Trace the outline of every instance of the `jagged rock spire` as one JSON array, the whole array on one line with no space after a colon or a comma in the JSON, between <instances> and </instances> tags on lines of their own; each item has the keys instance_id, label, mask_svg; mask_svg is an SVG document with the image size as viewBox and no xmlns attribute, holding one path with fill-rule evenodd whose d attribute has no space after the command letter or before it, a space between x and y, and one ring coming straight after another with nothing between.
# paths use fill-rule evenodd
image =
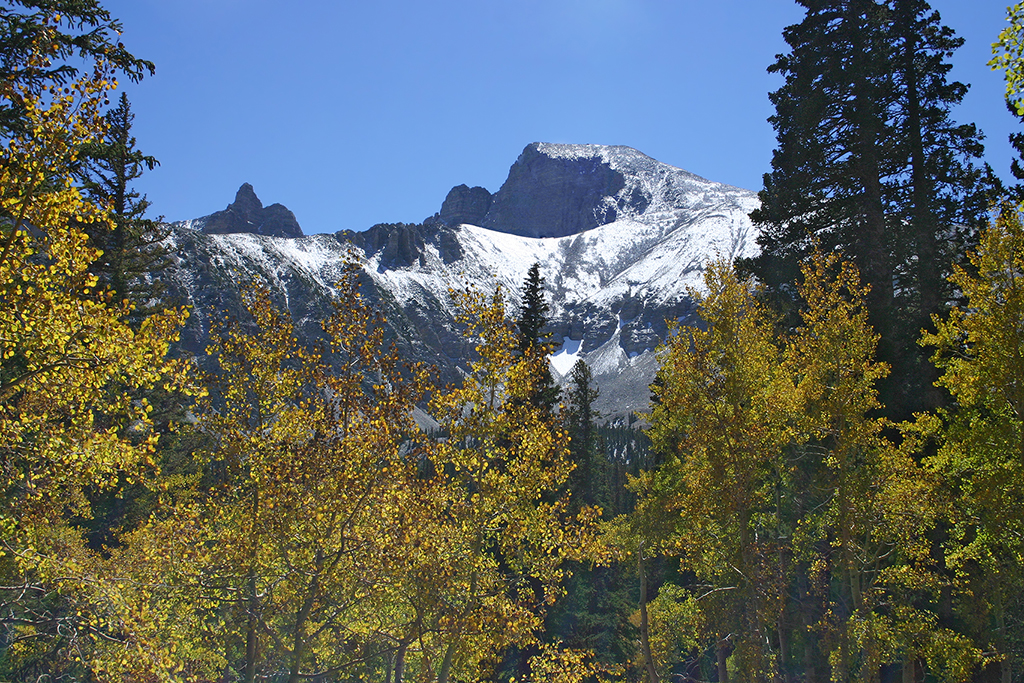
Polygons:
<instances>
[{"instance_id":1,"label":"jagged rock spire","mask_svg":"<svg viewBox=\"0 0 1024 683\"><path fill-rule=\"evenodd\" d=\"M203 231L209 234L248 233L279 237L302 237L303 233L293 213L281 204L277 203L264 207L256 194L252 185L244 182L238 190L234 201L223 210L197 220Z\"/></svg>"}]
</instances>

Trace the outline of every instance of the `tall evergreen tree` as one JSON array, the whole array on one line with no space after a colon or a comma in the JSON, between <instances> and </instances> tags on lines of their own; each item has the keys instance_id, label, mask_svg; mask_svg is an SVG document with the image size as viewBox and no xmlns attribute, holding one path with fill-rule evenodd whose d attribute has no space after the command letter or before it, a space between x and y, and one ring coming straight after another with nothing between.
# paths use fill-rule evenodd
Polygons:
<instances>
[{"instance_id":1,"label":"tall evergreen tree","mask_svg":"<svg viewBox=\"0 0 1024 683\"><path fill-rule=\"evenodd\" d=\"M589 562L571 562L566 565L570 575L564 586L565 594L552 607L546 621L546 642L562 641L570 648L590 649L602 661L609 663L627 661L631 657L636 634L629 619L636 606L632 570L621 566L595 566ZM569 437L568 451L575 468L569 475L570 501L575 512L586 506L599 506L604 519L610 519L617 513L612 488L617 485L615 465L608 459L596 422L601 416L593 407L600 393L593 380L592 372L585 361L579 359L569 374L563 397L566 407L563 414L565 431Z\"/></svg>"},{"instance_id":2,"label":"tall evergreen tree","mask_svg":"<svg viewBox=\"0 0 1024 683\"><path fill-rule=\"evenodd\" d=\"M163 224L146 216L150 203L132 184L146 171L154 169L160 162L138 149L132 129L135 116L127 96L122 92L116 106L104 113L102 135L83 145L79 153L75 170L84 195L107 211L109 222L84 222L76 227L88 236L89 245L100 252L89 266L89 273L97 278L100 286L94 291L97 298L119 304L126 301L131 305L122 309L126 322L136 328L147 318L171 306L166 286L159 275L171 262L169 248L161 242L169 233ZM130 393L135 400L145 399L150 404L153 434L160 434L159 460L163 471L179 473L180 467L190 471L195 465L191 450L198 435L172 429L172 423L181 422L192 399L179 392L168 392L164 387L154 386ZM117 529L144 519L151 511L153 497L142 485L129 485L93 498L94 516L88 532L91 545L98 547L111 542Z\"/></svg>"},{"instance_id":3,"label":"tall evergreen tree","mask_svg":"<svg viewBox=\"0 0 1024 683\"><path fill-rule=\"evenodd\" d=\"M519 349L522 354L526 354L531 347L538 346L548 337L542 332L547 322L547 314L550 309L545 299L543 290L544 280L539 273L539 263L534 262L530 268L523 285L522 294L522 300L517 325L519 332Z\"/></svg>"},{"instance_id":4,"label":"tall evergreen tree","mask_svg":"<svg viewBox=\"0 0 1024 683\"><path fill-rule=\"evenodd\" d=\"M598 439L594 423L601 415L592 407L600 393L593 381L592 371L584 360L578 360L569 373L569 384L564 391L567 407L565 418L565 427L570 440L569 451L576 468L570 476L570 484L573 489L573 501L582 505L599 505L603 508L608 508L608 462L598 450Z\"/></svg>"},{"instance_id":5,"label":"tall evergreen tree","mask_svg":"<svg viewBox=\"0 0 1024 683\"><path fill-rule=\"evenodd\" d=\"M550 413L559 400L559 390L552 377L547 359L549 348L547 342L549 335L543 332L548 320L547 315L550 310L544 295L544 281L539 272L539 263L534 263L529 270L522 289L522 301L516 323L519 334L518 350L521 356L526 357L534 356L537 360L537 376L534 388L529 398L531 405L543 408Z\"/></svg>"},{"instance_id":6,"label":"tall evergreen tree","mask_svg":"<svg viewBox=\"0 0 1024 683\"><path fill-rule=\"evenodd\" d=\"M842 249L854 259L871 288L867 300L873 326L881 333L880 354L895 370L882 392L895 412L901 413L936 402L935 395L925 398L932 381L915 341L921 328L929 324L931 314L942 311L953 295L945 279L972 241L975 228L983 223L992 186L988 169L977 163L982 154L981 136L973 124L959 125L952 120L950 110L963 99L968 86L947 80L949 55L962 43L924 0L798 0L808 11L803 21L783 32L791 50L768 69L785 77L785 85L769 96L777 111L770 119L776 131L778 144L760 196L762 206L750 215L761 230L762 255L743 263L784 302L798 276L797 265L817 241L823 249Z\"/></svg>"},{"instance_id":7,"label":"tall evergreen tree","mask_svg":"<svg viewBox=\"0 0 1024 683\"><path fill-rule=\"evenodd\" d=\"M131 185L147 170L152 170L160 163L152 156L146 155L137 148L132 129L135 116L126 95L122 92L117 106L106 113L107 132L103 139L84 147L79 172L88 196L96 203L108 207L113 225L85 225L92 244L103 252L92 265L92 271L111 292L117 301L128 299L136 308L132 318L138 320L150 312L163 308L161 300L165 293L164 283L152 277L169 263L169 251L161 242L168 234L160 221L145 217L151 202Z\"/></svg>"}]
</instances>

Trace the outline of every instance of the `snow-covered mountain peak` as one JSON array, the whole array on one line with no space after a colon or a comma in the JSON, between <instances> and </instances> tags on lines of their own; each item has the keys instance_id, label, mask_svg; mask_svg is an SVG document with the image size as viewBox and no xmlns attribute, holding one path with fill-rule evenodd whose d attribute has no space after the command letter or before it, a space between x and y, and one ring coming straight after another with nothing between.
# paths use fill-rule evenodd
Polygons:
<instances>
[{"instance_id":1,"label":"snow-covered mountain peak","mask_svg":"<svg viewBox=\"0 0 1024 683\"><path fill-rule=\"evenodd\" d=\"M550 334L559 343L551 360L556 375L563 378L578 358L590 363L603 394L598 408L608 417L645 409L658 360L654 350L667 334L666 320L692 319L695 311L687 288L700 288L707 263L718 257L730 260L757 254L756 231L748 215L758 205L755 193L710 181L624 146L530 144L517 159L500 191L492 196L485 188L453 187L439 213L420 224L379 224L368 230L290 239L259 234L208 234L206 219L178 224L171 240L181 256L175 288L195 308L183 341L192 351L201 351L211 318L216 311L239 310L238 284L255 279L267 283L295 320L303 338L316 339L320 322L332 309L336 283L346 262L358 262L370 300L386 315L390 331L405 356L438 365L443 381L456 381L474 346L461 335L449 291L469 286L489 293L499 284L509 295L510 312L514 312L526 273L533 263L539 263L550 308ZM238 200L223 213L243 214Z\"/></svg>"},{"instance_id":2,"label":"snow-covered mountain peak","mask_svg":"<svg viewBox=\"0 0 1024 683\"><path fill-rule=\"evenodd\" d=\"M642 157L658 163L646 155L631 147L619 145L582 144L534 142L527 146L553 158L570 159L586 159L598 157L607 163L612 164L618 159L625 159L637 157Z\"/></svg>"},{"instance_id":3,"label":"snow-covered mountain peak","mask_svg":"<svg viewBox=\"0 0 1024 683\"><path fill-rule=\"evenodd\" d=\"M530 237L562 237L581 233L605 225L625 220L651 224L663 224L668 214L677 215L714 207L732 208L754 196L751 192L708 180L682 169L662 163L632 148L623 146L561 144L535 142L527 146L510 169L508 177L478 224L497 231Z\"/></svg>"}]
</instances>

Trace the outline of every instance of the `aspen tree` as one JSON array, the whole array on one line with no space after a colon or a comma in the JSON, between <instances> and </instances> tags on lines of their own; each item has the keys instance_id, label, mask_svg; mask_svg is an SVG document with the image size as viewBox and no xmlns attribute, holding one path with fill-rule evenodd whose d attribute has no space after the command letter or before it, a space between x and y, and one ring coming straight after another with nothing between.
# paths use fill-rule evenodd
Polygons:
<instances>
[{"instance_id":1,"label":"aspen tree","mask_svg":"<svg viewBox=\"0 0 1024 683\"><path fill-rule=\"evenodd\" d=\"M1020 670L1024 653L1020 646L1020 584L1024 574L1024 370L1024 232L1021 207L1004 206L991 227L982 233L977 251L970 256L971 269L957 268L951 280L964 293L965 305L954 308L946 319L936 318L936 333L924 335L921 343L934 349L933 360L943 373L938 383L952 394L953 406L936 417L921 416L921 422L939 437L941 448L928 462L928 466L943 477L950 495L952 536L945 559L961 578L960 611L981 645L990 643L996 654L990 666L999 668L1002 681L1011 681Z\"/></svg>"},{"instance_id":2,"label":"aspen tree","mask_svg":"<svg viewBox=\"0 0 1024 683\"><path fill-rule=\"evenodd\" d=\"M593 545L597 509L586 508L570 516L568 496L561 495L571 469L563 432L547 411L529 400L543 380L535 357L518 355L519 335L506 313L504 297L500 289L489 299L471 291L456 295L461 311L458 319L467 326L467 333L479 339L478 357L462 385L437 394L431 406L449 437L433 453L439 500L445 501L446 516L437 520L439 540L446 546L447 572L435 590L442 599L434 604L430 621L438 625L431 637L439 643L429 665L438 682L479 678L498 663L498 657L509 647L523 648L535 642L545 608L557 598L565 559L581 558Z\"/></svg>"},{"instance_id":3,"label":"aspen tree","mask_svg":"<svg viewBox=\"0 0 1024 683\"><path fill-rule=\"evenodd\" d=\"M71 170L81 147L103 134L100 109L115 81L109 65L99 57L78 80L56 80L44 75L66 47L60 40L59 19L50 16L32 32L40 44L33 48L22 45L26 61L17 73L3 75L3 130L6 136L0 155L0 404L0 446L4 499L1 513L3 578L0 594L0 625L4 630L4 664L13 675L91 675L101 678L115 676L138 641L128 625L121 585L125 570L88 545L83 527L92 515L89 496L153 476L155 436L148 432L148 403L130 400L123 391L179 382L182 373L164 357L185 318L184 311L166 311L142 320L135 329L124 323L126 309L95 296L97 281L87 270L96 256L79 225L101 226L109 222L104 210L87 202L73 182Z\"/></svg>"},{"instance_id":4,"label":"aspen tree","mask_svg":"<svg viewBox=\"0 0 1024 683\"><path fill-rule=\"evenodd\" d=\"M966 640L939 626L933 604L941 585L930 555L929 531L934 528L938 511L933 479L914 459L919 443L909 431L898 448L883 431L889 424L880 417L876 383L888 373L888 365L874 359L878 335L869 327L864 290L855 267L835 253L815 253L803 263L800 295L807 305L801 313L802 323L788 344L786 361L797 383L800 404L798 429L805 439L803 467L811 474L794 540L796 552L808 575L808 585L818 586L817 599L811 594L806 600L826 661L817 661L831 671L832 680L878 680L883 667L901 665L912 681L919 661L942 680L963 680L968 669L961 664L977 655Z\"/></svg>"},{"instance_id":5,"label":"aspen tree","mask_svg":"<svg viewBox=\"0 0 1024 683\"><path fill-rule=\"evenodd\" d=\"M692 292L707 329L692 326L676 327L664 347L649 431L653 445L665 459L660 469L643 474L631 484L640 497L636 511L643 519L666 518L653 527L663 529L646 550L679 558L681 570L696 578L689 588L689 610L706 615L696 621L708 625L700 640L715 648L720 675L725 675L725 659L732 655L747 680L770 680L781 664L774 646L789 575L784 545L787 533L778 512L774 491L786 483L778 452L793 438L791 429L795 390L784 369L782 351L775 340L770 312L757 300L752 282L739 280L732 268L720 262L710 265L705 276L706 295Z\"/></svg>"},{"instance_id":6,"label":"aspen tree","mask_svg":"<svg viewBox=\"0 0 1024 683\"><path fill-rule=\"evenodd\" d=\"M791 677L801 671L807 680L876 681L887 668L902 666L909 681L922 669L945 681L964 681L979 653L966 638L939 624L934 604L943 586L933 561L930 536L939 512L934 477L914 460L921 438L908 426L899 447L887 437L875 386L889 368L874 359L877 336L868 324L864 295L856 270L836 253L814 253L802 266L800 324L789 337L780 337L749 282L743 282L722 264L708 269L706 295L696 295L708 329L683 328L666 343L649 434L666 462L632 482L640 497L636 513L619 527L632 547L679 558L684 584L664 586L648 610L654 631L647 668L661 670L698 652L716 648L719 681L735 673L747 681Z\"/></svg>"},{"instance_id":7,"label":"aspen tree","mask_svg":"<svg viewBox=\"0 0 1024 683\"><path fill-rule=\"evenodd\" d=\"M209 483L200 502L193 500L179 512L193 511L204 550L193 558L191 586L202 595L193 599L195 624L214 617L212 635L220 645L219 666L232 668L246 682L271 673L293 681L345 671L352 674L373 671L387 646L380 637L396 630L382 617L389 615L388 582L407 561L402 543L420 520L410 516L409 498L417 480L416 429L410 414L426 385L423 369L412 368L405 375L395 352L384 348L382 326L374 324L370 308L358 291L356 274L352 270L338 286L338 312L324 324L333 371L319 355L299 346L288 318L276 310L266 290L255 288L245 297L252 324L235 324L219 329L210 350L221 368L221 379L199 413L199 428L215 439L207 458Z\"/></svg>"}]
</instances>

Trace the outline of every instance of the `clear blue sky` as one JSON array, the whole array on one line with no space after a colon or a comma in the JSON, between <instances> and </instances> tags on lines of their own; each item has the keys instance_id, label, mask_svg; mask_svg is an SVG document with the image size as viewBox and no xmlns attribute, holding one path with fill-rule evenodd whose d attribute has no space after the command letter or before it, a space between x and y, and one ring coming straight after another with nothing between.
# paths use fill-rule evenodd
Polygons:
<instances>
[{"instance_id":1,"label":"clear blue sky","mask_svg":"<svg viewBox=\"0 0 1024 683\"><path fill-rule=\"evenodd\" d=\"M141 149L163 163L138 183L153 203L153 212L175 221L222 210L242 182L251 182L265 205L280 201L292 210L306 233L363 230L378 222L417 222L437 211L450 187L463 183L497 191L522 148L532 141L629 145L659 160L717 181L758 190L775 142L767 94L782 82L765 69L785 47L780 31L803 17L800 8L788 0L440 0L434 2L325 0L107 0L103 3L125 26L124 42L134 53L157 63L157 74L138 85L124 84L137 114L135 132ZM1005 137L1018 126L1002 105L1002 76L986 68L992 42L1005 22L1006 0L932 0L932 5L966 43L953 57L953 77L973 85L964 105L953 113L957 122L975 121L987 135L987 159L1004 178L1012 155Z\"/></svg>"}]
</instances>

